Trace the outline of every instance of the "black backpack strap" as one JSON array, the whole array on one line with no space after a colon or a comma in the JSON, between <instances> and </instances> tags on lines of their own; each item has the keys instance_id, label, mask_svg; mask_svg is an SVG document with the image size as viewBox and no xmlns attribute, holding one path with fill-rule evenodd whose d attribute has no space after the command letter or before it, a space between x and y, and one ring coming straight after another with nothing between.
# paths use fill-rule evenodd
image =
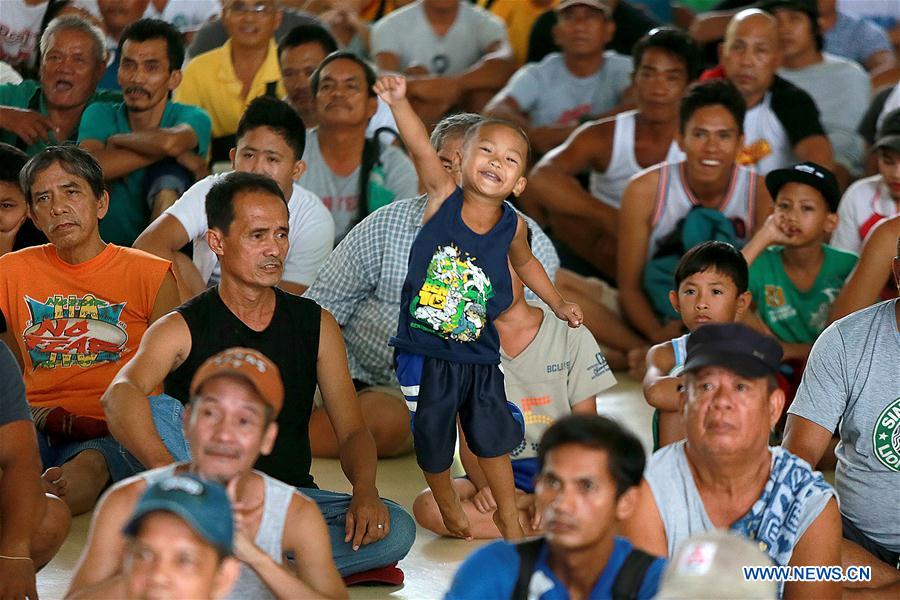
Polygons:
<instances>
[{"instance_id":1,"label":"black backpack strap","mask_svg":"<svg viewBox=\"0 0 900 600\"><path fill-rule=\"evenodd\" d=\"M271 81L266 83L265 96L273 98L278 99L277 93L277 89L278 81Z\"/></svg>"},{"instance_id":2,"label":"black backpack strap","mask_svg":"<svg viewBox=\"0 0 900 600\"><path fill-rule=\"evenodd\" d=\"M357 222L362 221L370 212L368 201L368 187L371 171L376 165L380 164L380 144L378 139L377 131L374 136L365 138L361 160L359 175L358 216Z\"/></svg>"},{"instance_id":3,"label":"black backpack strap","mask_svg":"<svg viewBox=\"0 0 900 600\"><path fill-rule=\"evenodd\" d=\"M510 600L527 600L528 594L528 590L537 560L538 555L545 542L543 537L537 538L517 543L515 547L520 559L520 563L516 582Z\"/></svg>"},{"instance_id":4,"label":"black backpack strap","mask_svg":"<svg viewBox=\"0 0 900 600\"><path fill-rule=\"evenodd\" d=\"M648 570L658 557L647 553L637 548L633 548L625 560L613 584L612 593L613 600L636 600L641 586Z\"/></svg>"}]
</instances>

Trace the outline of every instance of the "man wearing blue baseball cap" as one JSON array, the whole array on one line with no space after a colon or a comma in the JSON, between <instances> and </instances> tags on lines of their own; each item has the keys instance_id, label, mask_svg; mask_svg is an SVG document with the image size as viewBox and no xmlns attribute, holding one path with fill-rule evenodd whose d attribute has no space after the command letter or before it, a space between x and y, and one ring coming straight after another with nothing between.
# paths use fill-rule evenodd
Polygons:
<instances>
[{"instance_id":1,"label":"man wearing blue baseball cap","mask_svg":"<svg viewBox=\"0 0 900 600\"><path fill-rule=\"evenodd\" d=\"M779 447L768 447L769 433L781 415L785 397L774 379L783 356L778 341L738 323L704 325L693 332L686 345L684 412L687 438L662 448L649 459L636 509L622 531L637 545L648 552L671 557L680 543L692 536L717 528L725 528L754 541L778 565L840 566L840 517L833 489L802 460ZM839 597L841 582L779 582L779 595L786 597Z\"/></svg>"},{"instance_id":2,"label":"man wearing blue baseball cap","mask_svg":"<svg viewBox=\"0 0 900 600\"><path fill-rule=\"evenodd\" d=\"M137 599L162 597L208 599L225 597L237 579L240 566L233 556L234 526L231 503L222 485L189 475L174 476L157 482L145 491L123 531L128 540L123 573L128 598Z\"/></svg>"}]
</instances>

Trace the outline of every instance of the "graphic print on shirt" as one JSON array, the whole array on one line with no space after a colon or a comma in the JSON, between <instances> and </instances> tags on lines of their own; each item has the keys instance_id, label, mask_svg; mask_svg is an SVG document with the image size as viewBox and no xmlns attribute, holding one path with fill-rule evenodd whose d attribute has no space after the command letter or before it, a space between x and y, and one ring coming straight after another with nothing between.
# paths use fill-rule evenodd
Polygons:
<instances>
[{"instance_id":1,"label":"graphic print on shirt","mask_svg":"<svg viewBox=\"0 0 900 600\"><path fill-rule=\"evenodd\" d=\"M423 285L410 304L411 326L438 335L443 338L461 342L475 341L479 338L486 324L487 302L494 294L489 277L474 263L477 259L461 251L453 244L438 248L429 263Z\"/></svg>"},{"instance_id":2,"label":"graphic print on shirt","mask_svg":"<svg viewBox=\"0 0 900 600\"><path fill-rule=\"evenodd\" d=\"M896 472L900 472L900 397L888 405L878 418L873 433L873 445L877 459L889 469Z\"/></svg>"},{"instance_id":3,"label":"graphic print on shirt","mask_svg":"<svg viewBox=\"0 0 900 600\"><path fill-rule=\"evenodd\" d=\"M126 303L113 304L87 293L84 297L55 295L42 302L26 296L25 301L31 317L22 333L25 346L34 368L64 368L75 366L86 368L100 362L116 362L122 357L128 337L123 323L120 318Z\"/></svg>"},{"instance_id":4,"label":"graphic print on shirt","mask_svg":"<svg viewBox=\"0 0 900 600\"><path fill-rule=\"evenodd\" d=\"M771 146L767 140L763 139L758 139L752 143L741 148L736 159L736 163L743 166L754 165L773 152Z\"/></svg>"}]
</instances>

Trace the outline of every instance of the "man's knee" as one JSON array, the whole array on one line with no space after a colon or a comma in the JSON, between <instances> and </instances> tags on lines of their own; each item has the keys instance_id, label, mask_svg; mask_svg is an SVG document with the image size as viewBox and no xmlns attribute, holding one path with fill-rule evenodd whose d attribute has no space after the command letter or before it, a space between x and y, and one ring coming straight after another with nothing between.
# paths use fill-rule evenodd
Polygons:
<instances>
[{"instance_id":1,"label":"man's knee","mask_svg":"<svg viewBox=\"0 0 900 600\"><path fill-rule=\"evenodd\" d=\"M37 569L42 568L50 561L64 542L70 529L72 517L70 509L62 499L51 494L46 494L46 508L44 516L33 535L32 540L32 558Z\"/></svg>"},{"instance_id":2,"label":"man's knee","mask_svg":"<svg viewBox=\"0 0 900 600\"><path fill-rule=\"evenodd\" d=\"M389 500L385 500L391 521L391 533L384 541L388 542L389 548L385 550L386 565L403 559L412 547L416 536L416 524L412 517L399 505Z\"/></svg>"}]
</instances>

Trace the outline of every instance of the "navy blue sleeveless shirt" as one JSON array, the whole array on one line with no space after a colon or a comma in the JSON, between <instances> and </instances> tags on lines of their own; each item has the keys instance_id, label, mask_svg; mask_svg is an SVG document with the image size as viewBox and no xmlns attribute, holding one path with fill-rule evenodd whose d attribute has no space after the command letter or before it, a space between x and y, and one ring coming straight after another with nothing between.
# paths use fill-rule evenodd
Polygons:
<instances>
[{"instance_id":1,"label":"navy blue sleeveless shirt","mask_svg":"<svg viewBox=\"0 0 900 600\"><path fill-rule=\"evenodd\" d=\"M499 338L492 320L509 307L512 300L512 290L508 264L508 252L518 224L518 216L512 207L504 201L502 217L490 231L482 235L471 230L462 220L463 192L458 186L419 232L411 248L406 279L402 290L400 314L397 335L390 340L390 345L403 351L460 363L485 364L500 364Z\"/></svg>"}]
</instances>

